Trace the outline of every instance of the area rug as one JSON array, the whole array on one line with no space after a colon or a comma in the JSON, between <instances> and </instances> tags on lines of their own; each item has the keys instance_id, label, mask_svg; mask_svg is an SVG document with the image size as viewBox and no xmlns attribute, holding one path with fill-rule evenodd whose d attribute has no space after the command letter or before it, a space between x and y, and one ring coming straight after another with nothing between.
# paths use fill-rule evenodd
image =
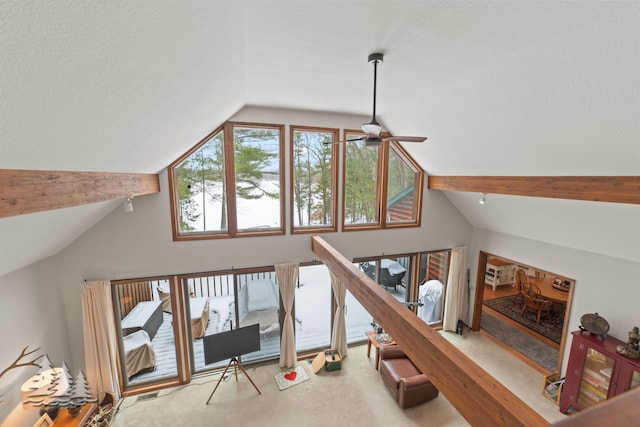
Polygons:
<instances>
[{"instance_id":1,"label":"area rug","mask_svg":"<svg viewBox=\"0 0 640 427\"><path fill-rule=\"evenodd\" d=\"M539 324L536 323L537 314L531 310L527 310L521 315L523 304L523 297L518 295L509 296L485 301L483 304L491 308L534 331L559 344L562 336L563 320L556 315L543 313Z\"/></svg>"},{"instance_id":2,"label":"area rug","mask_svg":"<svg viewBox=\"0 0 640 427\"><path fill-rule=\"evenodd\" d=\"M298 366L293 370L279 373L275 375L275 380L279 390L281 391L289 388L309 380L309 377L306 370L303 366Z\"/></svg>"},{"instance_id":3,"label":"area rug","mask_svg":"<svg viewBox=\"0 0 640 427\"><path fill-rule=\"evenodd\" d=\"M529 335L483 311L481 318L481 328L498 339L551 372L557 372L557 363L559 352L549 345L545 344Z\"/></svg>"}]
</instances>

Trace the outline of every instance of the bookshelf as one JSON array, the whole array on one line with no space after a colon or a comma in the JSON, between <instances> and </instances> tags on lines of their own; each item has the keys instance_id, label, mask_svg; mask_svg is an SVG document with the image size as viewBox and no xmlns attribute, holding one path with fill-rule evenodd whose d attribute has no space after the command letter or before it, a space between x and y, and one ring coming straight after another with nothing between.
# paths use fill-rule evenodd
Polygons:
<instances>
[{"instance_id":1,"label":"bookshelf","mask_svg":"<svg viewBox=\"0 0 640 427\"><path fill-rule=\"evenodd\" d=\"M573 338L566 376L560 399L560 411L564 413L576 412L598 404L629 389L640 386L640 361L630 359L617 353L616 347L625 343L610 336L603 340L599 337L585 332L572 332Z\"/></svg>"}]
</instances>

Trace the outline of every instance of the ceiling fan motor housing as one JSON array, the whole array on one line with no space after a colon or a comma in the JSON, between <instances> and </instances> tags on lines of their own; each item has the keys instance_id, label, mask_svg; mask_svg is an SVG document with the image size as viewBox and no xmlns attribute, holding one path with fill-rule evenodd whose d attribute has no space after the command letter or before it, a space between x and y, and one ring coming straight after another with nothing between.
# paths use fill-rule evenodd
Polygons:
<instances>
[{"instance_id":1,"label":"ceiling fan motor housing","mask_svg":"<svg viewBox=\"0 0 640 427\"><path fill-rule=\"evenodd\" d=\"M383 61L383 54L381 53L373 53L368 56L368 62L371 63L382 63Z\"/></svg>"}]
</instances>

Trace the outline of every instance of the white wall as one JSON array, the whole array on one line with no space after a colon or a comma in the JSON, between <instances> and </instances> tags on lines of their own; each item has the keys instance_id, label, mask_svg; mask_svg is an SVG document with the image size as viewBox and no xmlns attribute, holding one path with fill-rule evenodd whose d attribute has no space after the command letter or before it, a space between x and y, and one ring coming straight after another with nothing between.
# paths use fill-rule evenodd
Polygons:
<instances>
[{"instance_id":1,"label":"white wall","mask_svg":"<svg viewBox=\"0 0 640 427\"><path fill-rule=\"evenodd\" d=\"M626 342L631 327L640 325L640 319L638 315L638 303L640 299L640 288L638 281L640 274L640 263L605 256L589 252L554 245L542 242L474 228L470 253L468 261L471 272L471 295L475 295L475 286L479 251L483 251L568 277L576 280L568 326L570 332L578 330L580 319L583 314L596 312L607 320L610 326L609 335ZM571 341L568 337L564 353L563 372L566 367Z\"/></svg>"},{"instance_id":2,"label":"white wall","mask_svg":"<svg viewBox=\"0 0 640 427\"><path fill-rule=\"evenodd\" d=\"M314 260L310 235L280 236L174 242L172 238L167 170L160 173L161 193L134 198L134 212L126 214L120 206L113 211L59 254L55 259L59 269L59 279L67 305L66 310L74 363L83 363L82 322L80 303L81 286L84 280L99 279L124 279L270 265L286 262L302 262ZM458 245L468 245L471 240L471 226L440 191L425 191L423 198L423 210L422 227L392 230L326 233L320 235L348 258L451 248ZM250 108L238 114L233 120L269 123L290 123L303 125L357 128L369 118L339 115L331 116L302 112Z\"/></svg>"},{"instance_id":3,"label":"white wall","mask_svg":"<svg viewBox=\"0 0 640 427\"><path fill-rule=\"evenodd\" d=\"M74 372L84 367L72 364L67 324L64 312L64 304L58 283L55 262L50 258L4 276L0 277L0 290L2 294L0 301L0 372L8 367L18 358L24 348L28 347L28 351L40 349L20 362L24 363L32 360L37 356L48 355L52 363L59 365L65 360ZM11 418L13 425L32 425L38 417L38 410L22 410L20 402L20 388L26 379L37 373L39 369L33 366L14 368L0 378L0 420L4 419L13 411Z\"/></svg>"}]
</instances>

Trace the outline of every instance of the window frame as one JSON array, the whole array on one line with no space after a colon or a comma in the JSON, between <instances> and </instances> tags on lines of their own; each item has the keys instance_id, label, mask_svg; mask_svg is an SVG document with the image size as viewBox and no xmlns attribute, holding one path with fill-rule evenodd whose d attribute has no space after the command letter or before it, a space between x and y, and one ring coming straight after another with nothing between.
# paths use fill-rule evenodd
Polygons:
<instances>
[{"instance_id":1,"label":"window frame","mask_svg":"<svg viewBox=\"0 0 640 427\"><path fill-rule=\"evenodd\" d=\"M341 196L342 210L342 231L374 230L383 228L383 220L381 208L382 193L381 178L383 174L383 165L382 161L383 153L383 144L377 147L368 147L378 149L377 169L376 192L376 210L377 222L364 224L346 224L346 209L347 163L347 149L343 146L342 153L342 192ZM364 136L363 130L357 130L343 129L343 140L347 140L350 136ZM343 143L348 145L348 142Z\"/></svg>"},{"instance_id":2,"label":"window frame","mask_svg":"<svg viewBox=\"0 0 640 427\"><path fill-rule=\"evenodd\" d=\"M285 234L285 196L286 192L285 185L285 125L281 124L248 122L227 121L212 131L181 156L169 165L168 173L173 241L179 241L264 236L281 235ZM279 131L279 156L278 163L279 177L280 221L279 227L262 230L238 231L236 187L234 128L272 129ZM178 178L176 172L176 167L197 151L205 144L217 136L220 132L224 132L223 139L224 174L225 178L224 189L226 193L227 215L227 230L213 231L201 231L185 232L180 229L179 210Z\"/></svg>"},{"instance_id":3,"label":"window frame","mask_svg":"<svg viewBox=\"0 0 640 427\"><path fill-rule=\"evenodd\" d=\"M331 188L330 188L332 204L331 208L332 224L328 226L296 226L294 221L295 209L294 180L295 163L294 154L294 135L295 131L326 133L332 133L334 142L338 140L340 133L339 128L329 128L299 125L289 125L289 192L290 198L289 202L290 208L290 230L291 234L302 234L315 233L336 232L338 228L338 201L337 194L339 170L339 165L338 161L339 155L339 144L332 144L331 159Z\"/></svg>"},{"instance_id":4,"label":"window frame","mask_svg":"<svg viewBox=\"0 0 640 427\"><path fill-rule=\"evenodd\" d=\"M370 147L378 150L378 178L376 184L376 209L378 213L378 223L361 224L346 224L346 199L347 171L347 150L343 148L342 161L342 192L341 196L342 210L342 231L376 230L381 229L420 227L422 212L422 196L424 180L424 171L400 145L394 141L384 141L377 147ZM391 149L415 172L414 183L414 203L413 208L415 219L410 221L388 222L386 217L387 213L387 200L389 165L389 153ZM343 135L345 141L348 136L357 135L365 136L362 131L345 129ZM383 137L392 136L387 133L382 133Z\"/></svg>"},{"instance_id":5,"label":"window frame","mask_svg":"<svg viewBox=\"0 0 640 427\"><path fill-rule=\"evenodd\" d=\"M396 228L417 227L421 227L423 189L424 181L424 171L404 149L401 145L393 141L387 144L385 159L385 181L382 208L384 216L384 224L383 228ZM388 222L386 218L387 216L387 198L388 184L389 164L390 152L391 150L407 164L415 173L414 180L414 198L413 213L416 219L406 221Z\"/></svg>"}]
</instances>

